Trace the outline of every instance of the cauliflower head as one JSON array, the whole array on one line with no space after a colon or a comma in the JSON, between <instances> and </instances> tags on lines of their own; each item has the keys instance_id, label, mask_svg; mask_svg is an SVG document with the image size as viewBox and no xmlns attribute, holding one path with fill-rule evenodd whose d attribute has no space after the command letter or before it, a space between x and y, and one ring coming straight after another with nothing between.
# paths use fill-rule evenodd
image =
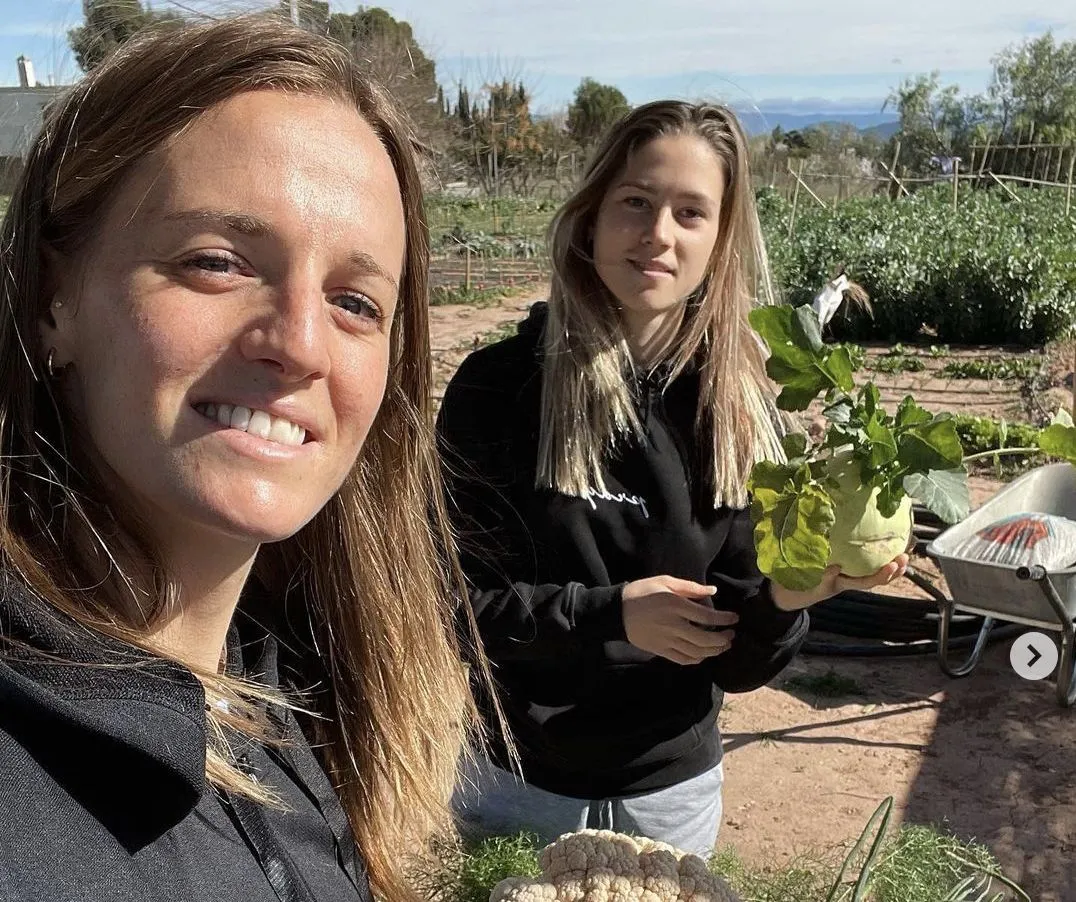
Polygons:
<instances>
[{"instance_id":1,"label":"cauliflower head","mask_svg":"<svg viewBox=\"0 0 1076 902\"><path fill-rule=\"evenodd\" d=\"M491 892L490 902L741 902L728 884L710 871L705 861L695 855L683 852L667 844L606 830L588 829L563 835L542 850L538 859L543 872L536 878L509 877L497 884Z\"/></svg>"}]
</instances>

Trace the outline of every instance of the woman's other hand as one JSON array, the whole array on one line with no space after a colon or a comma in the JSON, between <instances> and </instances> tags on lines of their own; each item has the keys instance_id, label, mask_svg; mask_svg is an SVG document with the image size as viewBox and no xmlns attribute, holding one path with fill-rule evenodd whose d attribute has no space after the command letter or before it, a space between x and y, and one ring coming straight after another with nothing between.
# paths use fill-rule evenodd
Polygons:
<instances>
[{"instance_id":1,"label":"woman's other hand","mask_svg":"<svg viewBox=\"0 0 1076 902\"><path fill-rule=\"evenodd\" d=\"M732 612L716 610L701 600L712 598L717 588L664 575L631 582L625 586L622 596L625 633L629 642L642 650L684 665L694 664L729 650L734 636L734 630L717 628L733 626L739 618Z\"/></svg>"}]
</instances>

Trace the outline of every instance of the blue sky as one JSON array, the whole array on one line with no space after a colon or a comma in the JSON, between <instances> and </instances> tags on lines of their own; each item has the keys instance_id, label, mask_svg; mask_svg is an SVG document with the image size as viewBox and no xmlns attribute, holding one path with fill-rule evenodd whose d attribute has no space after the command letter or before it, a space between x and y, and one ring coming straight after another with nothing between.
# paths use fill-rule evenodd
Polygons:
<instances>
[{"instance_id":1,"label":"blue sky","mask_svg":"<svg viewBox=\"0 0 1076 902\"><path fill-rule=\"evenodd\" d=\"M876 112L890 89L906 76L936 69L966 90L984 90L989 79L991 58L1005 46L1052 28L1058 39L1076 39L1076 0L901 0L897 3L858 0L545 0L387 0L379 5L411 22L422 45L437 61L441 81L448 86L462 80L474 85L500 77L521 78L534 90L536 108L548 110L565 105L582 76L616 84L636 103L660 96L706 96L748 107L756 104L766 109ZM31 57L39 81L63 84L79 74L66 43L66 30L82 21L81 0L0 0L0 84L17 84L16 57L21 53ZM183 4L206 10L257 4L258 0L229 0L225 3L188 0ZM332 2L333 9L354 11L356 2Z\"/></svg>"}]
</instances>

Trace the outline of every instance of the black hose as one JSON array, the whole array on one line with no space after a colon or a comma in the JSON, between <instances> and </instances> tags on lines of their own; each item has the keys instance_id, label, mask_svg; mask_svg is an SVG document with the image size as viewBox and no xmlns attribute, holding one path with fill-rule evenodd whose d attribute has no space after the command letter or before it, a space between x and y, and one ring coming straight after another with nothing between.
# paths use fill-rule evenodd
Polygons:
<instances>
[{"instance_id":1,"label":"black hose","mask_svg":"<svg viewBox=\"0 0 1076 902\"><path fill-rule=\"evenodd\" d=\"M801 648L801 653L811 656L836 657L903 657L923 655L936 655L938 648L937 639L913 643L888 644L881 642L870 644L847 644L808 639ZM1011 624L1001 625L995 624L989 633L988 644L1013 638L1027 629L1019 624ZM972 646L976 640L976 634L954 638L950 637L949 649L958 649Z\"/></svg>"},{"instance_id":2,"label":"black hose","mask_svg":"<svg viewBox=\"0 0 1076 902\"><path fill-rule=\"evenodd\" d=\"M811 625L807 640L801 648L803 654L825 656L878 656L891 657L936 654L941 603L949 601L927 577L910 566L907 577L935 600L887 595L865 591L847 591L811 607ZM954 649L974 645L984 621L983 616L953 612L950 619L949 646ZM949 525L920 505L913 508L916 550L921 551ZM988 644L1011 637L1024 628L1017 625L1000 625L995 623L987 638ZM870 642L841 643L818 637L818 633Z\"/></svg>"}]
</instances>

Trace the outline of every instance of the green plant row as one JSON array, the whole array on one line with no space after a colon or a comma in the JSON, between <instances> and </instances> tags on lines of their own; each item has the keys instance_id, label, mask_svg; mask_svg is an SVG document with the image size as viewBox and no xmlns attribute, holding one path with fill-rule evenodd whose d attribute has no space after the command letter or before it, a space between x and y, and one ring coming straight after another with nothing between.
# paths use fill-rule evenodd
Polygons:
<instances>
[{"instance_id":1,"label":"green plant row","mask_svg":"<svg viewBox=\"0 0 1076 902\"><path fill-rule=\"evenodd\" d=\"M791 204L774 190L762 189L758 193L760 216L776 280L789 303L808 303L842 264L871 296L874 315L844 309L831 323L835 338L915 341L925 324L944 342L1037 345L1071 334L1076 318L1076 207L1066 215L1063 196L1027 190L1019 202L998 191L970 191L954 211L950 189L928 189L894 203L886 198L855 198L828 210L809 202L798 206L790 238Z\"/></svg>"}]
</instances>

